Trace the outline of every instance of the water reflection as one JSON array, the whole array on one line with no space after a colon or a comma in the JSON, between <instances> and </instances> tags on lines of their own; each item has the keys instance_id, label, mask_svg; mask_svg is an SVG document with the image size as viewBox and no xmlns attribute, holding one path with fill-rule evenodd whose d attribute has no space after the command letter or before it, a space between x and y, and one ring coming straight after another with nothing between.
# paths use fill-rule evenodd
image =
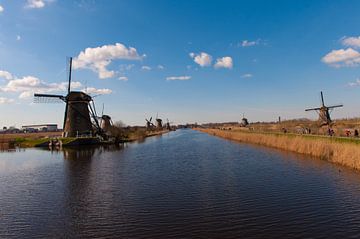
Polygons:
<instances>
[{"instance_id":1,"label":"water reflection","mask_svg":"<svg viewBox=\"0 0 360 239\"><path fill-rule=\"evenodd\" d=\"M34 149L13 153L0 153L0 238L185 238L317 238L360 237L360 173L322 161L299 155L252 145L239 144L192 131L180 131L119 147L95 147L67 148L57 151Z\"/></svg>"}]
</instances>

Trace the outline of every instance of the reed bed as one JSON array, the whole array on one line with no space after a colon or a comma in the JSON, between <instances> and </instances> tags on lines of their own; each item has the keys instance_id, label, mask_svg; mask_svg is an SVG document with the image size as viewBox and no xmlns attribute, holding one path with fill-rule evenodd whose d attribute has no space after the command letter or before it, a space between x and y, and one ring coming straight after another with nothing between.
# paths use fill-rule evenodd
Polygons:
<instances>
[{"instance_id":1,"label":"reed bed","mask_svg":"<svg viewBox=\"0 0 360 239\"><path fill-rule=\"evenodd\" d=\"M198 130L213 135L232 140L248 143L252 143L285 150L308 155L322 159L331 162L350 167L355 169L360 170L360 140L354 139L350 140L339 138L335 138L319 136L308 136L292 134L280 134L266 133L252 132L214 129L196 129Z\"/></svg>"}]
</instances>

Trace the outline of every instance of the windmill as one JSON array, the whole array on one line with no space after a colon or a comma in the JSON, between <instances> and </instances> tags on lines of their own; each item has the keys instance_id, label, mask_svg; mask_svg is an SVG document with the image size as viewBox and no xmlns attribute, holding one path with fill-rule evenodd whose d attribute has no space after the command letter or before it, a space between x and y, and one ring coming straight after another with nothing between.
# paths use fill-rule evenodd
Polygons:
<instances>
[{"instance_id":1,"label":"windmill","mask_svg":"<svg viewBox=\"0 0 360 239\"><path fill-rule=\"evenodd\" d=\"M156 126L152 123L152 117L149 118L151 119L146 119L145 117L146 123L146 127L147 129L151 129Z\"/></svg>"},{"instance_id":2,"label":"windmill","mask_svg":"<svg viewBox=\"0 0 360 239\"><path fill-rule=\"evenodd\" d=\"M72 58L69 59L69 71L68 84L67 95L40 94L34 93L34 103L55 103L63 101L65 103L65 107L63 129L63 137L76 137L82 135L92 135L94 132L94 127L96 132L101 135L102 131L98 121L96 114L95 105L92 97L84 92L76 91L71 91L71 84L72 62ZM90 119L92 118L94 122Z\"/></svg>"},{"instance_id":3,"label":"windmill","mask_svg":"<svg viewBox=\"0 0 360 239\"><path fill-rule=\"evenodd\" d=\"M173 122L169 122L168 118L166 124L166 129L168 130L172 130L171 125Z\"/></svg>"},{"instance_id":4,"label":"windmill","mask_svg":"<svg viewBox=\"0 0 360 239\"><path fill-rule=\"evenodd\" d=\"M317 108L313 108L305 109L305 111L315 111L319 114L319 118L320 126L326 126L324 125L330 126L332 122L330 115L330 112L335 108L343 107L342 103L341 105L325 106L323 95L323 93L321 90L321 106Z\"/></svg>"},{"instance_id":5,"label":"windmill","mask_svg":"<svg viewBox=\"0 0 360 239\"><path fill-rule=\"evenodd\" d=\"M158 114L157 113L156 119L156 123L157 123L156 127L159 129L161 129L163 127L162 124L162 119L158 118Z\"/></svg>"},{"instance_id":6,"label":"windmill","mask_svg":"<svg viewBox=\"0 0 360 239\"><path fill-rule=\"evenodd\" d=\"M245 127L248 125L249 125L247 117L246 119L243 112L243 116L241 121L240 126Z\"/></svg>"}]
</instances>

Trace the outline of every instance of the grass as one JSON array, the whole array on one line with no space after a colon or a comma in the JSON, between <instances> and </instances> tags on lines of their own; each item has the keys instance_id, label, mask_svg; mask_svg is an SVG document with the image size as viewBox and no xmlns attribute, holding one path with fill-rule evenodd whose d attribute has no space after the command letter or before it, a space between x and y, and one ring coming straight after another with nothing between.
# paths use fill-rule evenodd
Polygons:
<instances>
[{"instance_id":1,"label":"grass","mask_svg":"<svg viewBox=\"0 0 360 239\"><path fill-rule=\"evenodd\" d=\"M360 171L360 148L359 146L360 140L352 138L336 138L314 135L302 135L292 134L274 133L248 132L241 130L234 130L206 129L197 129L206 133L224 138L248 143L252 143L299 153L308 155L356 169Z\"/></svg>"}]
</instances>

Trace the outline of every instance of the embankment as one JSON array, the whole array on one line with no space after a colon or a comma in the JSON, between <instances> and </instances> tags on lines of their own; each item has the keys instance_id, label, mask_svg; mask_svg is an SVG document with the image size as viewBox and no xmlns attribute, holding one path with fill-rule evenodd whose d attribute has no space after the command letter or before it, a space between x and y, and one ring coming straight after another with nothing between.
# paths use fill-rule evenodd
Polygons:
<instances>
[{"instance_id":1,"label":"embankment","mask_svg":"<svg viewBox=\"0 0 360 239\"><path fill-rule=\"evenodd\" d=\"M214 129L199 129L201 128L195 130L197 130L213 135L232 140L248 143L252 143L294 152L313 156L331 162L350 167L355 169L360 170L360 140L356 139L336 138L311 135L307 135L264 133L254 132L239 130L238 131Z\"/></svg>"}]
</instances>

